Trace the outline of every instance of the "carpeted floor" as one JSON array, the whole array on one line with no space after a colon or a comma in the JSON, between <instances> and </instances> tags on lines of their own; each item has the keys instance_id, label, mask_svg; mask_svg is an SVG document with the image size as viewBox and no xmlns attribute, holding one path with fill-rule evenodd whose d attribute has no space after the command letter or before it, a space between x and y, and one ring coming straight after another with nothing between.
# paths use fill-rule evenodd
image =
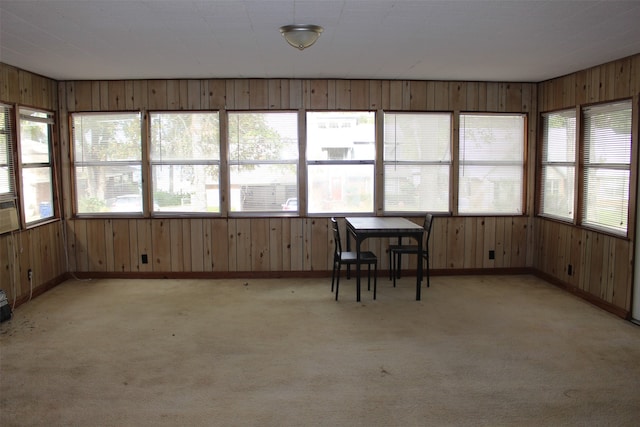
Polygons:
<instances>
[{"instance_id":1,"label":"carpeted floor","mask_svg":"<svg viewBox=\"0 0 640 427\"><path fill-rule=\"evenodd\" d=\"M640 328L595 307L532 276L433 277L420 302L415 301L415 278L403 278L395 290L386 278L380 278L377 301L364 289L362 303L355 303L354 280L341 282L340 301L334 302L329 279L201 280L115 280L69 281L17 309L12 320L0 324L0 424L4 426L526 426L638 426L640 418Z\"/></svg>"}]
</instances>

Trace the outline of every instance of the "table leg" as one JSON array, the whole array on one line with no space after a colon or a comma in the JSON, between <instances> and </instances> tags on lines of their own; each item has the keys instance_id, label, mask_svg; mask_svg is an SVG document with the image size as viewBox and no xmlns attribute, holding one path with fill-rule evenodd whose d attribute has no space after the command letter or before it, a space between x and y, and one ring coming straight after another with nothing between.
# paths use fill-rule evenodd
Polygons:
<instances>
[{"instance_id":1,"label":"table leg","mask_svg":"<svg viewBox=\"0 0 640 427\"><path fill-rule=\"evenodd\" d=\"M423 261L422 235L418 236L417 237L418 246L417 271L416 298L417 301L421 300L421 284L423 271L422 267Z\"/></svg>"},{"instance_id":2,"label":"table leg","mask_svg":"<svg viewBox=\"0 0 640 427\"><path fill-rule=\"evenodd\" d=\"M361 253L361 240L357 238L356 239L356 251L357 255L356 260L357 260L356 265L356 286L357 298L357 302L360 302L361 298L361 279L360 281L361 265L360 261Z\"/></svg>"}]
</instances>

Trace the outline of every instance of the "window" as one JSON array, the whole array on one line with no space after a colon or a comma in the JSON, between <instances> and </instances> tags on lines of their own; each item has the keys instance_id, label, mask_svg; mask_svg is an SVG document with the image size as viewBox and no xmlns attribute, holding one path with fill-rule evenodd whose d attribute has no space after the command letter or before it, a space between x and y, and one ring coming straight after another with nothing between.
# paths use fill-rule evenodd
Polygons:
<instances>
[{"instance_id":1,"label":"window","mask_svg":"<svg viewBox=\"0 0 640 427\"><path fill-rule=\"evenodd\" d=\"M574 220L574 195L576 148L576 113L574 109L542 114L542 142L540 191L541 197L540 214L570 221Z\"/></svg>"},{"instance_id":2,"label":"window","mask_svg":"<svg viewBox=\"0 0 640 427\"><path fill-rule=\"evenodd\" d=\"M375 144L375 112L346 111L344 112L307 112L307 146L308 212L332 214L339 213L374 213L374 184L376 149Z\"/></svg>"},{"instance_id":3,"label":"window","mask_svg":"<svg viewBox=\"0 0 640 427\"><path fill-rule=\"evenodd\" d=\"M180 112L176 113L150 113L151 127L151 165L153 210L164 212L220 212L220 155L219 132L219 116L217 112Z\"/></svg>"},{"instance_id":4,"label":"window","mask_svg":"<svg viewBox=\"0 0 640 427\"><path fill-rule=\"evenodd\" d=\"M78 214L121 213L139 214L143 213L142 171L141 116L139 112L133 113L78 113L72 115L72 121L75 188Z\"/></svg>"},{"instance_id":5,"label":"window","mask_svg":"<svg viewBox=\"0 0 640 427\"><path fill-rule=\"evenodd\" d=\"M451 113L385 113L384 118L384 211L389 212L449 212L449 191L451 160Z\"/></svg>"},{"instance_id":6,"label":"window","mask_svg":"<svg viewBox=\"0 0 640 427\"><path fill-rule=\"evenodd\" d=\"M53 165L51 152L54 120L52 113L23 108L19 108L20 122L20 137L19 141L21 165L21 183L22 203L25 220L27 224L54 217L53 190Z\"/></svg>"},{"instance_id":7,"label":"window","mask_svg":"<svg viewBox=\"0 0 640 427\"><path fill-rule=\"evenodd\" d=\"M262 213L287 212L297 212L298 176L298 116L296 112L229 112L228 117L229 164L230 182L230 212L258 212ZM295 205L290 199L296 199Z\"/></svg>"},{"instance_id":8,"label":"window","mask_svg":"<svg viewBox=\"0 0 640 427\"><path fill-rule=\"evenodd\" d=\"M458 211L462 214L523 214L525 116L521 114L460 114L459 154L460 158L459 177Z\"/></svg>"},{"instance_id":9,"label":"window","mask_svg":"<svg viewBox=\"0 0 640 427\"><path fill-rule=\"evenodd\" d=\"M583 138L584 148L583 191L584 197L582 215L583 224L603 228L621 234L627 233L628 219L629 185L630 180L632 104L630 100L593 106L583 109Z\"/></svg>"},{"instance_id":10,"label":"window","mask_svg":"<svg viewBox=\"0 0 640 427\"><path fill-rule=\"evenodd\" d=\"M14 177L12 131L12 111L11 107L0 104L0 203L10 201L15 201L16 195Z\"/></svg>"}]
</instances>

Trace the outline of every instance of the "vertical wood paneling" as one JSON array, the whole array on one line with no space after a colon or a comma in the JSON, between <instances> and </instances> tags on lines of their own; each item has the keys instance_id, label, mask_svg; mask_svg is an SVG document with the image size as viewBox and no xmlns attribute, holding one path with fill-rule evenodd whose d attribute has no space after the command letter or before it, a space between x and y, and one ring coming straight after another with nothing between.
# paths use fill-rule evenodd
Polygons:
<instances>
[{"instance_id":1,"label":"vertical wood paneling","mask_svg":"<svg viewBox=\"0 0 640 427\"><path fill-rule=\"evenodd\" d=\"M242 218L235 220L236 226L235 230L236 240L236 266L235 271L252 271L252 253L251 248L252 244L251 239L251 219Z\"/></svg>"},{"instance_id":2,"label":"vertical wood paneling","mask_svg":"<svg viewBox=\"0 0 640 427\"><path fill-rule=\"evenodd\" d=\"M152 270L158 272L164 272L171 271L171 233L169 220L164 219L148 220L151 224L151 238L153 250L153 261Z\"/></svg>"},{"instance_id":3,"label":"vertical wood paneling","mask_svg":"<svg viewBox=\"0 0 640 427\"><path fill-rule=\"evenodd\" d=\"M119 272L127 272L134 271L131 264L132 256L132 246L130 240L130 235L129 220L123 219L112 220L113 246L114 271Z\"/></svg>"},{"instance_id":4,"label":"vertical wood paneling","mask_svg":"<svg viewBox=\"0 0 640 427\"><path fill-rule=\"evenodd\" d=\"M153 243L152 221L148 219L143 219L139 220L136 220L137 236L137 244L139 253L138 258L141 258L141 254L147 254L148 263L145 264L139 261L139 271L144 272L149 272L153 271L155 261L154 258L155 249ZM162 252L167 249L161 248Z\"/></svg>"},{"instance_id":5,"label":"vertical wood paneling","mask_svg":"<svg viewBox=\"0 0 640 427\"><path fill-rule=\"evenodd\" d=\"M251 271L269 271L270 265L270 250L269 239L270 235L269 226L269 219L261 218L257 218L250 221L250 241L251 263Z\"/></svg>"},{"instance_id":6,"label":"vertical wood paneling","mask_svg":"<svg viewBox=\"0 0 640 427\"><path fill-rule=\"evenodd\" d=\"M203 232L204 234L203 220L199 218L195 218L190 221L190 247L191 271L201 272L204 271L204 249Z\"/></svg>"}]
</instances>

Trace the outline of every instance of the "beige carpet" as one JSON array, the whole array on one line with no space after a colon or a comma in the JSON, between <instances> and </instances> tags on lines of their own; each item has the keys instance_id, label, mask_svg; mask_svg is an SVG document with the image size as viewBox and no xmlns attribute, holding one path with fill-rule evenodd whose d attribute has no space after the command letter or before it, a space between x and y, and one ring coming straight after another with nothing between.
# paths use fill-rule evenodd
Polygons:
<instances>
[{"instance_id":1,"label":"beige carpet","mask_svg":"<svg viewBox=\"0 0 640 427\"><path fill-rule=\"evenodd\" d=\"M431 288L423 288L423 301L415 302L415 278L403 278L395 290L386 278L380 278L377 302L364 290L362 303L355 303L354 280L341 282L341 300L335 303L327 279L213 280L115 280L69 281L17 309L11 321L0 324L0 426L554 426L637 426L640 422L640 328L599 309L532 276L432 277Z\"/></svg>"}]
</instances>

